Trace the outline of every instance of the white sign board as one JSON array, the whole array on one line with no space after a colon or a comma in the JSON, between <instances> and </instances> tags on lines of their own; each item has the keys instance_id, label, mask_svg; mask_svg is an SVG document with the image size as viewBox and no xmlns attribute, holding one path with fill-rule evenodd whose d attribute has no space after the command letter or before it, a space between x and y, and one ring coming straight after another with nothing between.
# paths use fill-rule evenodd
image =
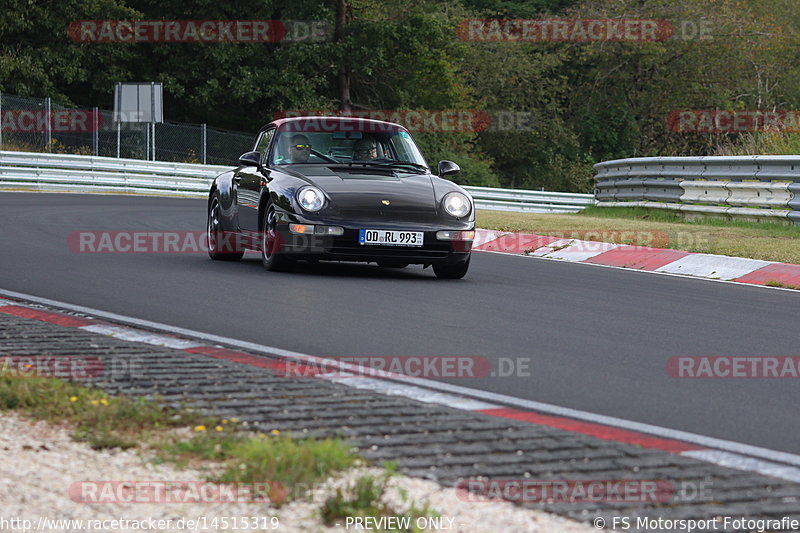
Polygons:
<instances>
[{"instance_id":1,"label":"white sign board","mask_svg":"<svg viewBox=\"0 0 800 533\"><path fill-rule=\"evenodd\" d=\"M115 122L123 122L163 123L163 87L161 83L151 82L144 83L118 83L115 88L114 111Z\"/></svg>"}]
</instances>

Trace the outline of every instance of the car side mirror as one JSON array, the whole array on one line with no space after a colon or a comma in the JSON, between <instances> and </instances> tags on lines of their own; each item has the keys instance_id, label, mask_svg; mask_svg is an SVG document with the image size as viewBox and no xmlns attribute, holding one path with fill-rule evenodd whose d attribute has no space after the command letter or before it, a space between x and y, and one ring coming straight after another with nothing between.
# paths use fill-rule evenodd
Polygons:
<instances>
[{"instance_id":1,"label":"car side mirror","mask_svg":"<svg viewBox=\"0 0 800 533\"><path fill-rule=\"evenodd\" d=\"M243 154L239 157L239 164L244 166L248 166L261 167L261 154L256 151L252 152L248 152Z\"/></svg>"},{"instance_id":2,"label":"car side mirror","mask_svg":"<svg viewBox=\"0 0 800 533\"><path fill-rule=\"evenodd\" d=\"M456 163L447 160L443 160L438 163L438 171L439 177L442 177L456 174L460 172L460 168Z\"/></svg>"}]
</instances>

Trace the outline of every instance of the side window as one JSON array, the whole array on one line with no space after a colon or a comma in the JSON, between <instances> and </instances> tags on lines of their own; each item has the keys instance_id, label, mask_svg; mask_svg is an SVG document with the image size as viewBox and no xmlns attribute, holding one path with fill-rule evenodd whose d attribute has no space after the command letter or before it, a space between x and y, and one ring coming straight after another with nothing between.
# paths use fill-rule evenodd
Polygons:
<instances>
[{"instance_id":1,"label":"side window","mask_svg":"<svg viewBox=\"0 0 800 533\"><path fill-rule=\"evenodd\" d=\"M392 136L390 139L389 146L392 150L386 149L387 153L389 152L393 152L392 158L393 156L400 160L407 161L416 161L408 152L405 145L401 140L397 141L397 136Z\"/></svg>"},{"instance_id":2,"label":"side window","mask_svg":"<svg viewBox=\"0 0 800 533\"><path fill-rule=\"evenodd\" d=\"M272 129L262 133L257 142L255 149L257 151L261 154L261 160L262 164L266 164L266 163L270 142L276 130Z\"/></svg>"}]
</instances>

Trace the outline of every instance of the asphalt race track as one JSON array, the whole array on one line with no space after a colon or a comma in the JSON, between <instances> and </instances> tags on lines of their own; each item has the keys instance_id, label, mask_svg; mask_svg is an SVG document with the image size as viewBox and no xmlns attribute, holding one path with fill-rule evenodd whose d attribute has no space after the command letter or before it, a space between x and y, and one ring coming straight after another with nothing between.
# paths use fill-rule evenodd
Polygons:
<instances>
[{"instance_id":1,"label":"asphalt race track","mask_svg":"<svg viewBox=\"0 0 800 533\"><path fill-rule=\"evenodd\" d=\"M292 274L265 272L256 253L248 253L241 263L212 262L205 254L85 254L72 252L66 242L71 232L99 230L204 230L206 217L204 200L65 194L0 193L0 288L300 352L324 356L401 355L463 355L530 360L530 376L452 380L460 385L799 454L800 440L789 434L797 424L797 381L792 379L675 379L664 368L672 356L800 356L797 318L800 314L800 293L546 260L483 253L474 253L470 272L464 280L437 280L430 269L383 270L373 265L302 265Z\"/></svg>"}]
</instances>

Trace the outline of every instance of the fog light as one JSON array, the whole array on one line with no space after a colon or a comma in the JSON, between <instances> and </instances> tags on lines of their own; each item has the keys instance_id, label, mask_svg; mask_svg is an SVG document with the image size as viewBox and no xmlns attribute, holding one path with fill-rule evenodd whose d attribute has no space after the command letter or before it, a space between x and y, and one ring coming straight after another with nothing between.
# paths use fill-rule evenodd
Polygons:
<instances>
[{"instance_id":1,"label":"fog light","mask_svg":"<svg viewBox=\"0 0 800 533\"><path fill-rule=\"evenodd\" d=\"M322 235L327 235L340 236L344 234L344 228L337 226L323 226L317 225L314 233Z\"/></svg>"},{"instance_id":2,"label":"fog light","mask_svg":"<svg viewBox=\"0 0 800 533\"><path fill-rule=\"evenodd\" d=\"M315 225L297 224L289 224L289 228L291 233L298 234L313 234L315 230Z\"/></svg>"},{"instance_id":3,"label":"fog light","mask_svg":"<svg viewBox=\"0 0 800 533\"><path fill-rule=\"evenodd\" d=\"M436 232L436 236L438 240L454 241L473 241L475 237L475 230L465 231L444 230Z\"/></svg>"}]
</instances>

